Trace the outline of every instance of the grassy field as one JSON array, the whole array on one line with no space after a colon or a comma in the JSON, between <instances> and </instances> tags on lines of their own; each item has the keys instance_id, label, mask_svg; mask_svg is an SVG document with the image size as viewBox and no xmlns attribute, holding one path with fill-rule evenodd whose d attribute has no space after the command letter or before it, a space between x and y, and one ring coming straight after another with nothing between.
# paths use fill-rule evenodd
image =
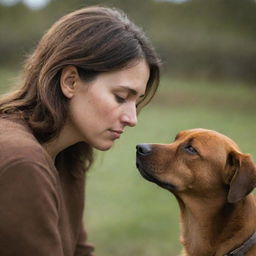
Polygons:
<instances>
[{"instance_id":1,"label":"grassy field","mask_svg":"<svg viewBox=\"0 0 256 256\"><path fill-rule=\"evenodd\" d=\"M199 127L217 130L229 136L239 144L242 151L251 154L256 158L256 141L255 137L256 125L256 112L255 89L239 83L223 82L188 81L171 79L166 77L162 81L159 93L151 104L140 113L139 122L136 128L128 128L126 132L109 152L97 152L95 164L88 174L86 209L84 218L89 236L89 241L95 244L97 256L172 256L177 255L181 247L179 243L179 210L175 199L170 193L143 179L138 172L135 166L135 144L146 142L166 143L171 142L180 130ZM2 92L6 90L9 79L13 73L8 73L0 71Z\"/></svg>"}]
</instances>

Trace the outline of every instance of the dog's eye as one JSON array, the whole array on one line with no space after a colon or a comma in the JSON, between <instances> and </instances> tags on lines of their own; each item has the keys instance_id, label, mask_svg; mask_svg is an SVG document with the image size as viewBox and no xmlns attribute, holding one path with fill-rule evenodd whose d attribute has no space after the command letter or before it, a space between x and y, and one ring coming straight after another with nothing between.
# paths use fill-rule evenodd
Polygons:
<instances>
[{"instance_id":1,"label":"dog's eye","mask_svg":"<svg viewBox=\"0 0 256 256\"><path fill-rule=\"evenodd\" d=\"M190 145L188 145L184 147L184 149L187 153L192 154L198 154L197 150L192 146Z\"/></svg>"}]
</instances>

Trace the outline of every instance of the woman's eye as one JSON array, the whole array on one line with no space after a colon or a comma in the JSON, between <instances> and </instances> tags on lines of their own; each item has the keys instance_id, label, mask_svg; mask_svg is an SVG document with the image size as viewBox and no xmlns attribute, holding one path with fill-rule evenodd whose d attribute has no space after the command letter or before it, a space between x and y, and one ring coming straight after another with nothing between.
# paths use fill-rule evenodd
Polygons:
<instances>
[{"instance_id":1,"label":"woman's eye","mask_svg":"<svg viewBox=\"0 0 256 256\"><path fill-rule=\"evenodd\" d=\"M123 103L127 100L126 99L117 95L115 95L115 98L118 103Z\"/></svg>"},{"instance_id":2,"label":"woman's eye","mask_svg":"<svg viewBox=\"0 0 256 256\"><path fill-rule=\"evenodd\" d=\"M197 150L192 146L191 145L187 145L187 147L186 145L184 149L187 153L192 154L198 154Z\"/></svg>"}]
</instances>

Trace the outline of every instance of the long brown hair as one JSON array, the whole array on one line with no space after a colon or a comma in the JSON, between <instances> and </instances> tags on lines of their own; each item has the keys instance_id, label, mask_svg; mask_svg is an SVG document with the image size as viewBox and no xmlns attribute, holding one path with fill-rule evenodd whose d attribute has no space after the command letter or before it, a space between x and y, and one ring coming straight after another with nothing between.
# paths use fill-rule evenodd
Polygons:
<instances>
[{"instance_id":1,"label":"long brown hair","mask_svg":"<svg viewBox=\"0 0 256 256\"><path fill-rule=\"evenodd\" d=\"M145 97L138 105L138 109L148 103L154 95L157 89L159 82L159 68L160 62L153 47L141 29L131 22L122 11L112 8L95 6L81 9L68 14L64 16L54 24L42 38L33 53L25 62L23 73L23 78L19 89L3 97L0 102L0 112L1 116L24 119L40 143L46 142L52 139L58 135L66 120L68 109L68 100L63 94L60 88L60 78L63 68L70 65L75 66L78 70L81 79L90 80L94 78L100 73L117 70L125 67L134 60L145 59L149 66L150 72L150 76L147 85ZM78 168L83 170L88 168L92 162L92 149L90 145L83 142L74 145L61 152L58 156L56 160L61 159L68 164L72 163L74 169Z\"/></svg>"}]
</instances>

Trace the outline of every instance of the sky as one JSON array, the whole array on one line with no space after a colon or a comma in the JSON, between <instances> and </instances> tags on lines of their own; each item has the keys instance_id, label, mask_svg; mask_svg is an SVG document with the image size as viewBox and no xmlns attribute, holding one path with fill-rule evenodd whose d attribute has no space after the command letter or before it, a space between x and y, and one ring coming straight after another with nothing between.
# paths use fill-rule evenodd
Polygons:
<instances>
[{"instance_id":1,"label":"sky","mask_svg":"<svg viewBox=\"0 0 256 256\"><path fill-rule=\"evenodd\" d=\"M50 0L0 0L0 3L7 5L11 5L9 6L16 4L16 3L21 1L22 2L26 5L32 9L40 9L46 6Z\"/></svg>"}]
</instances>

